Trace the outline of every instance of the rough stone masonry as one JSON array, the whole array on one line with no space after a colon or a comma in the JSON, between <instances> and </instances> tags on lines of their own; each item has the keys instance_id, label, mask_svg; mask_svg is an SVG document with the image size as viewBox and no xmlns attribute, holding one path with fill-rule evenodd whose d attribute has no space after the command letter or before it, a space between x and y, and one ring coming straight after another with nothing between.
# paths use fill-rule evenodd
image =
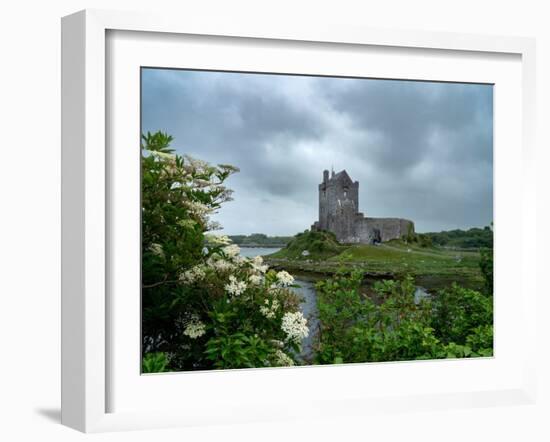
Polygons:
<instances>
[{"instance_id":1,"label":"rough stone masonry","mask_svg":"<svg viewBox=\"0 0 550 442\"><path fill-rule=\"evenodd\" d=\"M414 232L414 223L410 220L399 218L371 218L358 211L358 201L359 181L353 181L345 170L335 174L333 170L329 179L329 170L323 170L323 181L319 186L319 220L312 225L312 230L324 230L333 232L340 243L350 243L373 244L399 238Z\"/></svg>"}]
</instances>

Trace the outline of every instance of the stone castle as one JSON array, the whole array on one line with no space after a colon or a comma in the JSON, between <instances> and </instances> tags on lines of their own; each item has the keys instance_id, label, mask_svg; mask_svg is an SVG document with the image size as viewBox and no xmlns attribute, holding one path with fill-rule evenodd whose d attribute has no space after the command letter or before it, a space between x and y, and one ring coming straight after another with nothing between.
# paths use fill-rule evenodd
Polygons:
<instances>
[{"instance_id":1,"label":"stone castle","mask_svg":"<svg viewBox=\"0 0 550 442\"><path fill-rule=\"evenodd\" d=\"M414 232L414 225L412 221L399 218L375 218L365 217L363 213L359 212L358 196L359 192L359 181L353 181L345 170L335 174L333 170L329 179L329 170L324 170L323 175L323 181L319 186L319 220L312 225L312 230L324 230L333 232L340 243L350 243L373 244L400 238Z\"/></svg>"}]
</instances>

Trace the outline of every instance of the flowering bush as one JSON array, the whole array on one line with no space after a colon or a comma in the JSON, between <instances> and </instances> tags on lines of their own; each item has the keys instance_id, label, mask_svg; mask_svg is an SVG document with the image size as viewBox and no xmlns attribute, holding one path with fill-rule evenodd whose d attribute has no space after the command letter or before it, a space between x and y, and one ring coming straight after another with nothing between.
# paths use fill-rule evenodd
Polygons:
<instances>
[{"instance_id":1,"label":"flowering bush","mask_svg":"<svg viewBox=\"0 0 550 442\"><path fill-rule=\"evenodd\" d=\"M164 370L197 370L201 369L282 366L293 365L302 339L308 335L307 321L299 310L299 300L291 288L295 279L286 272L271 271L259 256L252 259L242 257L238 246L231 243L228 237L208 234L209 230L217 230L222 227L210 221L209 217L225 202L231 200L231 191L224 186L224 181L238 169L228 165L213 166L190 157L175 155L169 147L172 138L164 133L143 135L142 154L142 342L145 366L148 372L160 367Z\"/></svg>"}]
</instances>

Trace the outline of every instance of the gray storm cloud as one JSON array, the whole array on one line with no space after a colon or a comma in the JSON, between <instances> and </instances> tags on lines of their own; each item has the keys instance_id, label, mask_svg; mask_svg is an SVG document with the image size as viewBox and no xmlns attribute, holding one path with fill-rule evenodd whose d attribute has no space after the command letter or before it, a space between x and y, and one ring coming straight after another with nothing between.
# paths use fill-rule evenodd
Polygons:
<instances>
[{"instance_id":1,"label":"gray storm cloud","mask_svg":"<svg viewBox=\"0 0 550 442\"><path fill-rule=\"evenodd\" d=\"M234 191L235 200L226 204L214 218L224 225L226 234L246 234L260 232L272 235L290 235L306 229L317 219L317 186L321 179L323 169L347 170L351 177L360 182L360 210L369 216L394 216L412 219L418 231L434 231L487 225L492 221L493 167L493 90L491 85L253 74L154 69L143 69L142 74L142 131L164 130L173 135L176 150L213 163L230 163L239 167L241 172L231 177L227 183Z\"/></svg>"}]
</instances>

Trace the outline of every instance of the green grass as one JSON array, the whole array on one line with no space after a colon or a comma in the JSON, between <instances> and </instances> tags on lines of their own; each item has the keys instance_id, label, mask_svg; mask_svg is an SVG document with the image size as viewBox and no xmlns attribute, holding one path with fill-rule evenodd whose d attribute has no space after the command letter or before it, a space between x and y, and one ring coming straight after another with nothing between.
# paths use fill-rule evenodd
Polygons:
<instances>
[{"instance_id":1,"label":"green grass","mask_svg":"<svg viewBox=\"0 0 550 442\"><path fill-rule=\"evenodd\" d=\"M466 287L478 289L483 285L483 279L479 268L480 254L476 251L452 251L437 247L422 247L396 240L378 245L339 245L335 239L325 232L306 232L297 237L285 248L276 253L265 257L271 265L292 271L311 272L330 274L340 269L361 269L368 275L375 277L399 277L408 274L416 278L417 284L429 289L447 286L454 281ZM317 243L315 250L311 251L314 240L323 242L322 247ZM308 257L302 254L303 250L310 251Z\"/></svg>"},{"instance_id":2,"label":"green grass","mask_svg":"<svg viewBox=\"0 0 550 442\"><path fill-rule=\"evenodd\" d=\"M383 244L379 246L363 245L352 246L342 253L329 259L329 261L340 263L345 266L350 263L359 264L370 273L390 273L394 275L410 274L423 277L434 276L448 280L455 278L457 281L469 280L482 282L481 273L479 267L479 254L470 252L447 252L433 248L427 249L420 249L407 248L400 246Z\"/></svg>"}]
</instances>

